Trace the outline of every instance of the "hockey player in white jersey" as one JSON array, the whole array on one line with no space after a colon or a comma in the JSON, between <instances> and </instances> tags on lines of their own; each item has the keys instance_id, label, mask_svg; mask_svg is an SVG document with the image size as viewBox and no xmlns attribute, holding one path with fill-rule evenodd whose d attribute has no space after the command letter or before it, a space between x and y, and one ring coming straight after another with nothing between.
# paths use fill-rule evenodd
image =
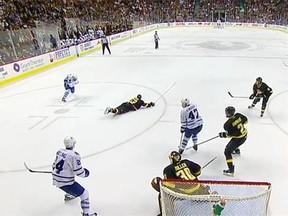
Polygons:
<instances>
[{"instance_id":1,"label":"hockey player in white jersey","mask_svg":"<svg viewBox=\"0 0 288 216\"><path fill-rule=\"evenodd\" d=\"M74 151L76 140L72 136L67 136L64 140L65 149L61 149L57 151L55 160L53 164L52 169L53 185L54 185L62 190L66 193L63 201L68 201L79 197L81 200L82 216L87 216L98 215L95 213L90 214L89 209L90 208L89 195L88 191L75 181L75 177L76 175L83 178L88 177L90 173L87 169L82 167L81 162L81 157L78 152Z\"/></svg>"},{"instance_id":2,"label":"hockey player in white jersey","mask_svg":"<svg viewBox=\"0 0 288 216\"><path fill-rule=\"evenodd\" d=\"M202 130L203 125L203 121L198 111L196 104L194 104L190 103L190 100L186 98L187 99L182 99L181 102L183 108L181 111L180 117L181 125L180 132L184 134L183 138L179 147L179 152L181 155L184 151L187 145L190 138L192 138L193 144L193 148L196 152L198 150L197 146L198 138L197 134Z\"/></svg>"},{"instance_id":3,"label":"hockey player in white jersey","mask_svg":"<svg viewBox=\"0 0 288 216\"><path fill-rule=\"evenodd\" d=\"M65 102L66 102L66 100L70 93L74 93L75 91L75 85L79 83L78 78L76 75L68 74L64 80L64 87L66 91L65 92L63 98L62 96L62 101Z\"/></svg>"}]
</instances>

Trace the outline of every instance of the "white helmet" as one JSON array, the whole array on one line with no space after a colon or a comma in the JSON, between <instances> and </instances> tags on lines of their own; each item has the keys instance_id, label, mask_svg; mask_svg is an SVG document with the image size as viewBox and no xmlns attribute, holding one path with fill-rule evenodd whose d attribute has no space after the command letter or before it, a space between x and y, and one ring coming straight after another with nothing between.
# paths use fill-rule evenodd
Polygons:
<instances>
[{"instance_id":1,"label":"white helmet","mask_svg":"<svg viewBox=\"0 0 288 216\"><path fill-rule=\"evenodd\" d=\"M66 148L67 149L74 149L76 141L76 139L75 138L71 136L66 136L68 137L65 137L64 141L63 141Z\"/></svg>"},{"instance_id":2,"label":"white helmet","mask_svg":"<svg viewBox=\"0 0 288 216\"><path fill-rule=\"evenodd\" d=\"M184 108L190 105L190 100L187 98L183 99L182 98L181 103L183 108Z\"/></svg>"}]
</instances>

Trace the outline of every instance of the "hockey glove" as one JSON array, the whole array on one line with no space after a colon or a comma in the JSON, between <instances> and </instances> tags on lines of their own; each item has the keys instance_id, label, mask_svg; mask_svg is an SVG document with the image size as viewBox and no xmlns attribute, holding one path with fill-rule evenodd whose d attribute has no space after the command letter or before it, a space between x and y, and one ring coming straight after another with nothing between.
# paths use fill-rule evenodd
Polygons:
<instances>
[{"instance_id":1,"label":"hockey glove","mask_svg":"<svg viewBox=\"0 0 288 216\"><path fill-rule=\"evenodd\" d=\"M183 127L181 127L180 130L181 133L184 133L185 132L185 128Z\"/></svg>"},{"instance_id":2,"label":"hockey glove","mask_svg":"<svg viewBox=\"0 0 288 216\"><path fill-rule=\"evenodd\" d=\"M151 182L151 186L158 192L160 192L160 182L163 180L159 177L154 177L156 178L153 178Z\"/></svg>"},{"instance_id":3,"label":"hockey glove","mask_svg":"<svg viewBox=\"0 0 288 216\"><path fill-rule=\"evenodd\" d=\"M252 99L250 100L254 99L255 95L254 93L250 95L249 99Z\"/></svg>"},{"instance_id":4,"label":"hockey glove","mask_svg":"<svg viewBox=\"0 0 288 216\"><path fill-rule=\"evenodd\" d=\"M227 138L228 136L227 132L220 132L219 135L220 138Z\"/></svg>"},{"instance_id":5,"label":"hockey glove","mask_svg":"<svg viewBox=\"0 0 288 216\"><path fill-rule=\"evenodd\" d=\"M90 174L89 170L85 168L84 169L85 173L85 177L88 177Z\"/></svg>"},{"instance_id":6,"label":"hockey glove","mask_svg":"<svg viewBox=\"0 0 288 216\"><path fill-rule=\"evenodd\" d=\"M152 105L152 107L156 105L155 104L154 102L150 102L149 104L151 108Z\"/></svg>"}]
</instances>

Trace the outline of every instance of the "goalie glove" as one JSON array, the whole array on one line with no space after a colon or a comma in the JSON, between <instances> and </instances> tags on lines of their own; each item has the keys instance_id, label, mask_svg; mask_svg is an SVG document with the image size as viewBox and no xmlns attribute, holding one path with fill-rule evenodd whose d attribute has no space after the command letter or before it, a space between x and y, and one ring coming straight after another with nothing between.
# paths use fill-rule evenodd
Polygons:
<instances>
[{"instance_id":1,"label":"goalie glove","mask_svg":"<svg viewBox=\"0 0 288 216\"><path fill-rule=\"evenodd\" d=\"M151 185L153 188L154 189L158 192L160 192L160 183L162 180L160 177L156 177L152 179L151 184Z\"/></svg>"},{"instance_id":2,"label":"goalie glove","mask_svg":"<svg viewBox=\"0 0 288 216\"><path fill-rule=\"evenodd\" d=\"M229 137L227 133L228 132L220 132L219 135L220 138L228 138Z\"/></svg>"}]
</instances>

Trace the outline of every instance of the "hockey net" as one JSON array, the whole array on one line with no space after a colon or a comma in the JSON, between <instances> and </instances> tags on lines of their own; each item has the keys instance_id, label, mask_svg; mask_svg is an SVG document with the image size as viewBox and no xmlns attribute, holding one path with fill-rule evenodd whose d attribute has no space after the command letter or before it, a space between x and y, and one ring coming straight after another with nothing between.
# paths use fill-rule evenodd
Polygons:
<instances>
[{"instance_id":1,"label":"hockey net","mask_svg":"<svg viewBox=\"0 0 288 216\"><path fill-rule=\"evenodd\" d=\"M172 180L164 179L160 185L162 212L162 216L219 216L217 215L226 216L266 216L268 211L268 206L271 190L271 184L267 182L257 182L235 181L207 181L203 180L195 181ZM224 200L226 203L221 213L215 214L215 205L221 201Z\"/></svg>"}]
</instances>

